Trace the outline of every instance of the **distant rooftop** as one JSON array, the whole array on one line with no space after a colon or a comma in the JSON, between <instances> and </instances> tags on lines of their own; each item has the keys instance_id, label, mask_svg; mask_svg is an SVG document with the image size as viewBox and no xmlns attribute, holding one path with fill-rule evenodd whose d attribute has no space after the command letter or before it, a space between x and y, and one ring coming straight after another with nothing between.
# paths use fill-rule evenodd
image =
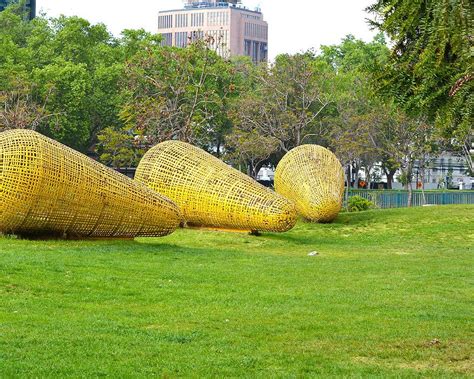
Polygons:
<instances>
[{"instance_id":1,"label":"distant rooftop","mask_svg":"<svg viewBox=\"0 0 474 379\"><path fill-rule=\"evenodd\" d=\"M242 0L231 0L227 1L217 0L205 0L207 1L199 0L184 0L184 9L163 10L158 13L166 13L183 11L196 10L207 8L235 8L244 10L249 12L261 14L261 9L258 7L252 10L242 5Z\"/></svg>"},{"instance_id":2,"label":"distant rooftop","mask_svg":"<svg viewBox=\"0 0 474 379\"><path fill-rule=\"evenodd\" d=\"M184 0L185 3L185 7L193 8L197 7L199 8L206 7L227 6L230 4L236 5L242 2L240 1L242 0L231 0L227 1L217 0L209 0L205 1L201 0Z\"/></svg>"},{"instance_id":3,"label":"distant rooftop","mask_svg":"<svg viewBox=\"0 0 474 379\"><path fill-rule=\"evenodd\" d=\"M209 0L205 1L201 0L184 0L185 4L184 7L189 9L190 8L208 8L223 7L236 6L240 4L241 4L241 0L231 0L227 1L217 0Z\"/></svg>"}]
</instances>

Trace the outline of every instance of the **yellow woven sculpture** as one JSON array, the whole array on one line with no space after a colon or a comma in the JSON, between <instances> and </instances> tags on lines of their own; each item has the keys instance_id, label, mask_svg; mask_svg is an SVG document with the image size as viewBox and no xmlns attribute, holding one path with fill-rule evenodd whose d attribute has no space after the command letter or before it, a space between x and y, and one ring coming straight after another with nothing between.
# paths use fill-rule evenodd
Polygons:
<instances>
[{"instance_id":1,"label":"yellow woven sculpture","mask_svg":"<svg viewBox=\"0 0 474 379\"><path fill-rule=\"evenodd\" d=\"M282 232L290 229L296 224L297 214L293 203L256 182L246 175L234 169L218 159L204 151L187 143L176 141L168 141L159 144L148 151L140 162L136 173L135 180L142 182L176 202L182 210L188 225L230 229L261 231L277 231Z\"/></svg>"},{"instance_id":2,"label":"yellow woven sculpture","mask_svg":"<svg viewBox=\"0 0 474 379\"><path fill-rule=\"evenodd\" d=\"M307 219L316 222L331 222L336 218L342 207L344 188L344 172L341 164L335 155L327 149L317 145L302 145L288 152L278 164L275 174L275 188L277 192L295 202L298 212Z\"/></svg>"},{"instance_id":3,"label":"yellow woven sculpture","mask_svg":"<svg viewBox=\"0 0 474 379\"><path fill-rule=\"evenodd\" d=\"M181 214L178 207L170 200L144 186L61 144L33 131L25 130L15 130L0 133L0 232L24 234L66 234L74 236L107 237L160 236L173 232L181 223Z\"/></svg>"}]
</instances>

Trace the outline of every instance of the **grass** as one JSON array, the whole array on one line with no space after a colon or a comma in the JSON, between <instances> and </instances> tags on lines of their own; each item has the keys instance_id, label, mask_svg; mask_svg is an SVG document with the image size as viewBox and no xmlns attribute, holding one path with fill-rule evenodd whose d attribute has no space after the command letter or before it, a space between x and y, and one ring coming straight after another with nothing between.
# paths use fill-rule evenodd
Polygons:
<instances>
[{"instance_id":1,"label":"grass","mask_svg":"<svg viewBox=\"0 0 474 379\"><path fill-rule=\"evenodd\" d=\"M473 280L474 206L446 206L408 209L376 210L355 214L341 214L336 223L329 225L314 225L300 222L294 230L284 234L265 234L259 238L244 234L189 230L181 230L166 238L104 241L31 241L7 238L0 239L0 377L112 376L117 377L177 376L206 377L242 376L250 377L363 376L396 377L469 377L473 375ZM307 256L315 250L319 255Z\"/></svg>"}]
</instances>

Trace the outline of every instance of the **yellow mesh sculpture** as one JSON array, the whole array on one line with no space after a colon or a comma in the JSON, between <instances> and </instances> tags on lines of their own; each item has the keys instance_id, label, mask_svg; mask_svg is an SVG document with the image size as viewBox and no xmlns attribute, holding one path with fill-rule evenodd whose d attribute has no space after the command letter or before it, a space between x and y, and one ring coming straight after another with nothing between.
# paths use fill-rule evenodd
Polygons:
<instances>
[{"instance_id":1,"label":"yellow mesh sculpture","mask_svg":"<svg viewBox=\"0 0 474 379\"><path fill-rule=\"evenodd\" d=\"M61 144L33 131L25 130L14 130L0 133L0 232L23 234L53 234L83 237L114 237L161 236L173 232L181 223L181 214L178 207L170 200L144 186Z\"/></svg>"},{"instance_id":2,"label":"yellow mesh sculpture","mask_svg":"<svg viewBox=\"0 0 474 379\"><path fill-rule=\"evenodd\" d=\"M176 141L167 141L157 145L148 151L142 159L136 172L135 179L170 198L178 204L183 212L188 226L210 227L214 228L259 231L275 231L282 232L290 229L296 224L297 214L293 203L256 182L246 175L234 169L218 159L204 151L187 143Z\"/></svg>"},{"instance_id":3,"label":"yellow mesh sculpture","mask_svg":"<svg viewBox=\"0 0 474 379\"><path fill-rule=\"evenodd\" d=\"M342 207L344 188L344 172L341 164L335 155L327 149L317 145L302 145L288 152L279 163L275 173L275 188L277 192L295 202L298 212L308 220L316 222L331 222L336 218Z\"/></svg>"}]
</instances>

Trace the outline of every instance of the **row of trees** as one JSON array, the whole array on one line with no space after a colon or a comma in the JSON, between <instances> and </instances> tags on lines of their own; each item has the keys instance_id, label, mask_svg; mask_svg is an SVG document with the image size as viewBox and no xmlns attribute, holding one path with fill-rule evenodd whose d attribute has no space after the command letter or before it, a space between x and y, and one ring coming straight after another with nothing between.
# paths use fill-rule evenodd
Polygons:
<instances>
[{"instance_id":1,"label":"row of trees","mask_svg":"<svg viewBox=\"0 0 474 379\"><path fill-rule=\"evenodd\" d=\"M390 184L397 169L402 171L401 177L409 188L415 161L428 165L430 156L447 144L465 152L472 137L472 83L463 39L450 36L442 56L431 39L417 37L427 29L396 28L404 18L402 2L380 1L369 9L376 15L377 25L395 41L395 48L390 52L382 33L368 44L349 35L337 46L322 46L319 52L309 51L293 55L279 55L272 65L256 66L243 57L224 60L209 48L215 42L209 39L195 41L184 49L161 46L160 37L141 30L125 30L120 38L114 38L103 25L91 25L85 20L75 17L51 19L40 17L30 22L24 21L19 8L12 6L0 14L0 129L33 128L83 152L98 152L104 162L116 167L134 165L148 146L166 139L180 139L197 145L243 169L254 177L264 164L276 164L285 152L303 143L316 143L330 148L356 174L364 168L369 179L376 162L381 163ZM420 44L424 41L437 54L429 61ZM436 71L423 76L426 65Z\"/></svg>"}]
</instances>

